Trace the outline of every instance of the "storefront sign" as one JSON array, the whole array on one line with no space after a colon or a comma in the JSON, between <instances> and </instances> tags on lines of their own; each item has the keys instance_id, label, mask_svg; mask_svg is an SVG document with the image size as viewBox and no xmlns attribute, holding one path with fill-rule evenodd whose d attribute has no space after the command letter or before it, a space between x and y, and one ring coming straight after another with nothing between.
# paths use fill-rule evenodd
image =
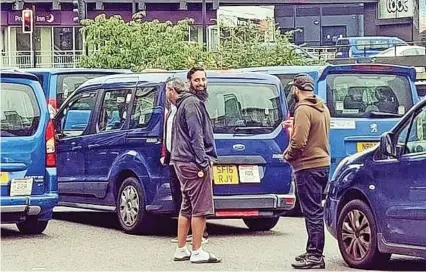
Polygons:
<instances>
[{"instance_id":1,"label":"storefront sign","mask_svg":"<svg viewBox=\"0 0 428 274\"><path fill-rule=\"evenodd\" d=\"M378 7L378 19L393 19L398 18L413 17L414 15L415 10L414 12L415 7L414 2L416 0L379 0Z\"/></svg>"},{"instance_id":2,"label":"storefront sign","mask_svg":"<svg viewBox=\"0 0 428 274\"><path fill-rule=\"evenodd\" d=\"M8 14L7 11L1 11L0 17L1 16L0 20L1 22L1 26L6 26L7 24L7 17L8 19L7 14Z\"/></svg>"},{"instance_id":3,"label":"storefront sign","mask_svg":"<svg viewBox=\"0 0 428 274\"><path fill-rule=\"evenodd\" d=\"M60 12L40 12L36 11L35 14L35 24L38 25L60 25L61 23L61 16ZM22 12L9 12L8 17L8 24L11 25L17 25L22 24Z\"/></svg>"}]
</instances>

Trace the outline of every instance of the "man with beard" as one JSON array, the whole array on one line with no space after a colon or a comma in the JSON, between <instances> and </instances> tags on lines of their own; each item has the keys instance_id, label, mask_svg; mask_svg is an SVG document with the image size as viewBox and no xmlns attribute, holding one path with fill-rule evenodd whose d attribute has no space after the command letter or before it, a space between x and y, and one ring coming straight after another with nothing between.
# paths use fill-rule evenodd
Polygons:
<instances>
[{"instance_id":1,"label":"man with beard","mask_svg":"<svg viewBox=\"0 0 428 274\"><path fill-rule=\"evenodd\" d=\"M176 112L177 111L176 102L179 94L188 91L188 85L182 80L178 78L172 78L166 79L166 95L167 101L165 113L163 136L163 144L160 161L164 165L168 165L170 168L170 185L171 193L175 210L179 214L181 206L182 200L182 196L180 182L175 171L174 167L171 162L172 143L173 127L173 123ZM202 239L202 243L204 244L208 243L208 238L204 236ZM186 239L187 243L192 241L192 235L188 235ZM172 239L172 242L177 243L179 238L175 237L177 238Z\"/></svg>"},{"instance_id":2,"label":"man with beard","mask_svg":"<svg viewBox=\"0 0 428 274\"><path fill-rule=\"evenodd\" d=\"M305 220L306 228L308 235L308 241L305 253L296 257L296 262L291 265L295 268L302 269L325 269L325 264L323 256L324 242L325 241L323 216L322 195L328 181L330 164L329 139L330 115L329 110L321 100L313 94L314 84L313 80L309 75L303 74L299 74L294 78L291 91L296 101L296 105L294 111L294 118L292 136L288 147L284 153L284 159L292 165L300 204Z\"/></svg>"},{"instance_id":3,"label":"man with beard","mask_svg":"<svg viewBox=\"0 0 428 274\"><path fill-rule=\"evenodd\" d=\"M177 261L189 260L193 263L216 263L222 261L213 254L202 250L202 239L207 217L214 214L214 208L212 182L212 161L217 157L212 126L208 113L205 106L205 102L208 98L206 88L206 75L204 70L200 68L192 68L187 75L192 88L189 93L180 93L177 99L177 111L174 123L174 129L171 159L181 184L182 196L182 200L181 209L178 221L178 245L173 259ZM186 243L186 239L190 226L192 227L192 234L193 238L192 247L192 253L187 248Z\"/></svg>"}]
</instances>

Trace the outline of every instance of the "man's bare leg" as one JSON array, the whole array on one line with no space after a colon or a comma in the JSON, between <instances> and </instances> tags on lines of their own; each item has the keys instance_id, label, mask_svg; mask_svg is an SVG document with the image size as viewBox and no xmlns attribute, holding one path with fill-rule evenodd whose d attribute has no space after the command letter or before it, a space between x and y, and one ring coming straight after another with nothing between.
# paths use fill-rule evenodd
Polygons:
<instances>
[{"instance_id":1,"label":"man's bare leg","mask_svg":"<svg viewBox=\"0 0 428 274\"><path fill-rule=\"evenodd\" d=\"M177 231L178 239L178 247L181 248L185 246L186 246L186 238L189 232L191 221L189 218L185 217L180 214L178 220L178 233Z\"/></svg>"},{"instance_id":2,"label":"man's bare leg","mask_svg":"<svg viewBox=\"0 0 428 274\"><path fill-rule=\"evenodd\" d=\"M202 241L202 237L205 229L206 223L206 217L192 217L191 221L192 231L193 240L192 247L193 250L197 250L200 248L201 248Z\"/></svg>"}]
</instances>

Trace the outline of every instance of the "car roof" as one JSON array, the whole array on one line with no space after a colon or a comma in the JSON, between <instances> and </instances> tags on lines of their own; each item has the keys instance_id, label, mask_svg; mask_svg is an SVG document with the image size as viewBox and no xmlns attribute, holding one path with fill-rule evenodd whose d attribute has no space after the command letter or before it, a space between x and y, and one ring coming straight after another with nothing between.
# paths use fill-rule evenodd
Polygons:
<instances>
[{"instance_id":1,"label":"car roof","mask_svg":"<svg viewBox=\"0 0 428 274\"><path fill-rule=\"evenodd\" d=\"M0 74L1 78L5 77L10 78L22 78L39 82L39 79L33 74L17 70L8 70L2 69L1 71L0 69Z\"/></svg>"},{"instance_id":2,"label":"car roof","mask_svg":"<svg viewBox=\"0 0 428 274\"><path fill-rule=\"evenodd\" d=\"M136 82L140 83L142 82L161 83L165 82L168 78L173 77L179 77L185 79L187 76L187 71L181 70L183 71L175 71L148 73L143 73L121 74L111 75L99 77L89 80L82 84L79 88L79 90L86 87L96 85L100 85L112 83L132 83ZM277 77L266 74L251 72L222 71L212 71L208 70L207 73L208 78L231 79L240 79L272 81L276 82L280 80Z\"/></svg>"},{"instance_id":3,"label":"car roof","mask_svg":"<svg viewBox=\"0 0 428 274\"><path fill-rule=\"evenodd\" d=\"M319 71L326 66L268 66L266 67L255 67L249 68L237 69L237 71L251 72L264 71L268 71L282 73L302 73L314 71Z\"/></svg>"},{"instance_id":4,"label":"car roof","mask_svg":"<svg viewBox=\"0 0 428 274\"><path fill-rule=\"evenodd\" d=\"M28 69L24 69L24 71L32 73L48 73L53 75L58 74L80 73L86 73L84 72L93 73L132 73L132 71L131 70L121 69L109 69L87 68L30 68Z\"/></svg>"}]
</instances>

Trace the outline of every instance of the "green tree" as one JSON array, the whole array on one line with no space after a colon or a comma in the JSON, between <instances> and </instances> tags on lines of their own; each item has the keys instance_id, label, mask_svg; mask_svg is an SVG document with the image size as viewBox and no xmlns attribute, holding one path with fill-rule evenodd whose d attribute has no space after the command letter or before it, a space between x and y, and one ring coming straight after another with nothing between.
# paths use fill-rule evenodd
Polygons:
<instances>
[{"instance_id":1,"label":"green tree","mask_svg":"<svg viewBox=\"0 0 428 274\"><path fill-rule=\"evenodd\" d=\"M291 33L281 34L278 30L270 32L270 39L276 42L265 42L270 30L263 29L259 24L251 23L230 27L220 24L220 43L214 50L204 51L203 45L186 41L189 25L193 24L193 19L187 19L180 21L176 24L169 22L162 23L156 20L143 23L140 16L134 16L134 20L127 23L119 16L113 16L107 19L105 15L100 15L93 20L86 20L82 22L83 26L82 31L85 36L87 45L90 50L90 55L82 57L80 65L84 67L101 68L123 68L138 71L146 69L186 69L195 65L202 65L208 69L228 69L245 67L287 65L305 65L317 63L302 56L289 41Z\"/></svg>"}]
</instances>

